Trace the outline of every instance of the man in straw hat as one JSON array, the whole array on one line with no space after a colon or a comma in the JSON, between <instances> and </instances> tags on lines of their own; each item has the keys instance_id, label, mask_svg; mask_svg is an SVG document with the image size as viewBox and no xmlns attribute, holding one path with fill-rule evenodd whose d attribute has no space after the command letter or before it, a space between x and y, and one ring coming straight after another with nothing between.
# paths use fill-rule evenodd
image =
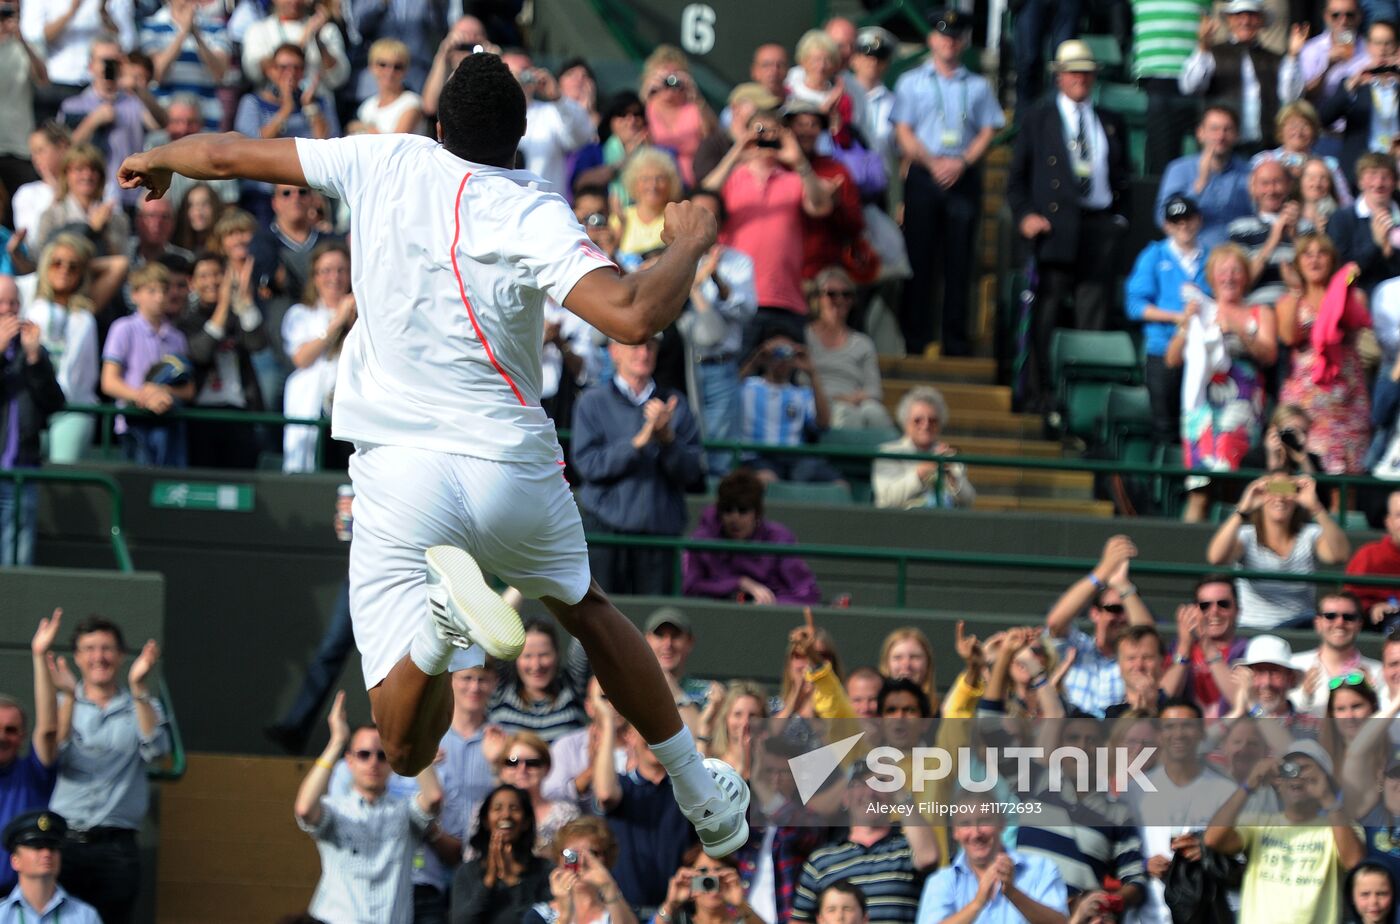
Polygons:
<instances>
[{"instance_id":1,"label":"man in straw hat","mask_svg":"<svg viewBox=\"0 0 1400 924\"><path fill-rule=\"evenodd\" d=\"M1034 105L1022 120L1015 144L1007 194L1020 234L1031 245L1039 270L1036 311L1032 324L1028 378L1028 407L1041 411L1050 392L1048 355L1051 337L1057 325L1096 331L1105 328L1116 256L1114 242L1123 236L1129 168L1126 133L1119 116L1094 106L1090 99L1098 68L1090 47L1078 39L1061 43L1053 65L1058 92ZM1069 298L1075 307L1072 320L1060 325L1060 307Z\"/></svg>"},{"instance_id":2,"label":"man in straw hat","mask_svg":"<svg viewBox=\"0 0 1400 924\"><path fill-rule=\"evenodd\" d=\"M1257 38L1265 23L1263 4L1258 0L1230 0L1223 8L1229 33L1228 41L1214 42L1215 22L1209 17L1203 18L1199 29L1197 50L1187 60L1180 77L1180 88L1183 94L1200 96L1225 101L1241 113L1241 141L1254 151L1272 147L1275 118L1281 105L1298 99L1302 95L1303 83L1298 57L1307 39L1309 28L1305 23L1290 28L1287 54L1282 56L1261 46Z\"/></svg>"}]
</instances>

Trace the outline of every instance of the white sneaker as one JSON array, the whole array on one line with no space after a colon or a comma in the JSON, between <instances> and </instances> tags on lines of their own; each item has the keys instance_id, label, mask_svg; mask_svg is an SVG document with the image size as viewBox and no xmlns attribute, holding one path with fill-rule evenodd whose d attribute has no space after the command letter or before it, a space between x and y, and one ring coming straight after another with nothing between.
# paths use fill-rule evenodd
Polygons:
<instances>
[{"instance_id":1,"label":"white sneaker","mask_svg":"<svg viewBox=\"0 0 1400 924\"><path fill-rule=\"evenodd\" d=\"M714 758L704 760L704 765L715 781L720 793L720 798L712 799L695 811L686 813L696 830L706 854L717 859L728 855L743 846L749 838L749 827L746 816L750 800L749 787L740 774L724 761Z\"/></svg>"},{"instance_id":2,"label":"white sneaker","mask_svg":"<svg viewBox=\"0 0 1400 924\"><path fill-rule=\"evenodd\" d=\"M519 614L489 587L476 561L465 551L452 546L441 545L429 548L425 554L430 613L441 637L455 646L465 649L477 645L493 657L502 660L513 660L521 653L524 643L524 630Z\"/></svg>"}]
</instances>

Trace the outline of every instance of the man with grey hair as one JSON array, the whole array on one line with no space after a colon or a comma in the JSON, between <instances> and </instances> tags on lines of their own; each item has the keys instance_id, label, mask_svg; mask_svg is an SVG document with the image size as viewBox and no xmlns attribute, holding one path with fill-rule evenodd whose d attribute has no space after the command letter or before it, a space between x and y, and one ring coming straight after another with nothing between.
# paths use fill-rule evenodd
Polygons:
<instances>
[{"instance_id":1,"label":"man with grey hair","mask_svg":"<svg viewBox=\"0 0 1400 924\"><path fill-rule=\"evenodd\" d=\"M18 699L0 693L0 829L18 815L47 806L57 775L58 729L56 694L47 663L49 652L61 621L62 609L56 609L51 618L41 619L31 644L34 679L35 722L30 738L32 747L24 756L20 756L21 742L28 724L26 714ZM7 894L16 884L16 873L8 862L0 865L0 894Z\"/></svg>"},{"instance_id":2,"label":"man with grey hair","mask_svg":"<svg viewBox=\"0 0 1400 924\"><path fill-rule=\"evenodd\" d=\"M959 463L947 463L942 466L941 487L938 462L891 459L876 459L872 471L872 484L876 506L884 508L969 507L975 499L977 493L966 476L965 467ZM879 448L882 452L917 453L950 456L956 451L940 438L949 418L948 405L939 391L931 386L918 386L906 393L897 407L897 417L904 435L900 439L882 444Z\"/></svg>"}]
</instances>

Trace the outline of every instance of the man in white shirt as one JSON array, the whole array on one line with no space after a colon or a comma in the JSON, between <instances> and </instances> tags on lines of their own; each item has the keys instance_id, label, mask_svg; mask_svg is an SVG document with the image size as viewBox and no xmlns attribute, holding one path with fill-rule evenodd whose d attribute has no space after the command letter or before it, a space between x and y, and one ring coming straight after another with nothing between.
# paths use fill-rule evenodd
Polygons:
<instances>
[{"instance_id":1,"label":"man in white shirt","mask_svg":"<svg viewBox=\"0 0 1400 924\"><path fill-rule=\"evenodd\" d=\"M615 340L641 344L674 321L684 305L697 265L717 235L713 216L688 202L666 207L665 251L650 268L623 277L588 238L563 199L532 173L509 170L526 127L526 100L516 79L498 56L484 53L466 57L445 84L438 107L440 142L412 135L366 135L321 141L197 135L129 158L119 172L124 187L166 192L173 171L195 178L242 178L318 189L347 203L351 213L352 285L361 313L341 355L333 424L335 437L357 443L351 474L356 488L356 529L351 551L351 607L372 706L392 767L407 776L431 764L451 716L447 670L481 662L482 653L513 660L525 645L520 617L482 578L482 568L545 604L582 643L609 699L644 737L673 780L677 801L712 856L727 855L747 840L748 786L722 761L702 761L646 641L590 578L580 514L561 472L562 456L553 426L539 405L544 300L550 296Z\"/></svg>"},{"instance_id":2,"label":"man in white shirt","mask_svg":"<svg viewBox=\"0 0 1400 924\"><path fill-rule=\"evenodd\" d=\"M1382 674L1382 663L1362 655L1356 644L1365 615L1358 599L1347 590L1321 596L1313 623L1320 642L1319 647L1295 654L1290 662L1302 678L1300 685L1291 692L1290 699L1299 711L1321 715L1325 712L1330 692L1338 686L1366 684L1373 689L1380 689Z\"/></svg>"},{"instance_id":3,"label":"man in white shirt","mask_svg":"<svg viewBox=\"0 0 1400 924\"><path fill-rule=\"evenodd\" d=\"M1258 36L1265 22L1261 0L1231 0L1223 7L1229 32L1229 41L1214 43L1214 20L1204 19L1198 34L1198 48L1185 63L1179 81L1182 95L1199 95L1226 100L1239 107L1241 141L1256 150L1273 146L1275 116L1282 105L1298 99L1302 95L1303 83L1298 57L1307 39L1307 25L1295 25L1290 30L1287 56L1281 56L1259 45Z\"/></svg>"},{"instance_id":4,"label":"man in white shirt","mask_svg":"<svg viewBox=\"0 0 1400 924\"><path fill-rule=\"evenodd\" d=\"M587 111L560 93L557 82L548 70L534 67L529 55L521 51L507 51L501 56L519 82L527 101L527 123L520 147L525 169L542 177L553 185L554 190L568 197L570 193L566 171L566 158L574 151L590 142L596 133Z\"/></svg>"},{"instance_id":5,"label":"man in white shirt","mask_svg":"<svg viewBox=\"0 0 1400 924\"><path fill-rule=\"evenodd\" d=\"M1175 853L1188 862L1199 862L1201 853L1201 837L1215 813L1230 798L1236 787L1233 781L1204 763L1199 755L1204 733L1201 709L1187 700L1172 700L1164 704L1160 712L1161 730L1158 748L1159 764L1146 776L1154 791L1132 790L1127 794L1141 829L1143 855L1147 863L1148 885L1146 898L1137 911L1137 920L1142 924L1171 924L1172 919L1164 898L1164 880Z\"/></svg>"},{"instance_id":6,"label":"man in white shirt","mask_svg":"<svg viewBox=\"0 0 1400 924\"><path fill-rule=\"evenodd\" d=\"M399 797L389 792L390 774L378 731L372 725L349 729L342 692L337 695L328 720L331 730L331 740L299 787L295 802L296 824L316 841L323 871L308 911L319 920L339 922L385 922L389 924L408 924L413 919L413 856L441 810L443 793L432 764L417 775L418 792L410 798ZM350 779L348 790L328 796L332 772L342 757Z\"/></svg>"}]
</instances>

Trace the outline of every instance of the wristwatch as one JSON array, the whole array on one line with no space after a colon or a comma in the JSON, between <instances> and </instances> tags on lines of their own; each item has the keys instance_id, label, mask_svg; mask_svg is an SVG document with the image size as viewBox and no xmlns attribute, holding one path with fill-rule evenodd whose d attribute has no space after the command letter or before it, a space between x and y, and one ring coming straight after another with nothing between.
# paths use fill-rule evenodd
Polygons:
<instances>
[{"instance_id":1,"label":"wristwatch","mask_svg":"<svg viewBox=\"0 0 1400 924\"><path fill-rule=\"evenodd\" d=\"M317 118L321 113L321 108L319 104L313 101L302 106L302 112L309 118Z\"/></svg>"}]
</instances>

